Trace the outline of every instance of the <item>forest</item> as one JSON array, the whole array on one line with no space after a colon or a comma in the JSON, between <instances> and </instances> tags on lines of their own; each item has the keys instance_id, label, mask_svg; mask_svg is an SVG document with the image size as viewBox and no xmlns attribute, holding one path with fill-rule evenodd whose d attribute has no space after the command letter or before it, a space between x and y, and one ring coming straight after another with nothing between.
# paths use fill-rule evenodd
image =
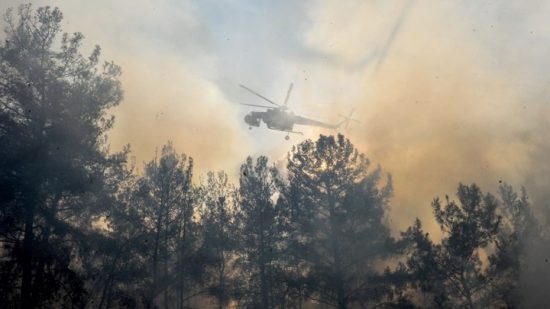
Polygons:
<instances>
[{"instance_id":1,"label":"forest","mask_svg":"<svg viewBox=\"0 0 550 309\"><path fill-rule=\"evenodd\" d=\"M130 145L120 152L111 152L106 134L115 124L109 110L123 101L123 90L119 79L122 69L111 61L102 63L99 45L88 56L81 53L84 35L63 33L60 9L23 5L4 14L5 39L0 44L0 308L12 308L364 308L543 308L549 295L532 298L530 279L548 271L550 257L534 253L547 251L550 241L549 225L532 206L525 189L502 182L495 194L483 190L478 185L458 183L455 191L439 199L437 191L431 204L433 218L442 230L440 238L426 233L420 220L411 219L410 227L396 235L390 231L389 214L393 189L391 176L374 164L342 134L323 136L291 146L283 169L264 156L243 158L237 184L223 170L198 177L194 172L194 159L167 142L154 159L139 167L132 163Z\"/></svg>"}]
</instances>

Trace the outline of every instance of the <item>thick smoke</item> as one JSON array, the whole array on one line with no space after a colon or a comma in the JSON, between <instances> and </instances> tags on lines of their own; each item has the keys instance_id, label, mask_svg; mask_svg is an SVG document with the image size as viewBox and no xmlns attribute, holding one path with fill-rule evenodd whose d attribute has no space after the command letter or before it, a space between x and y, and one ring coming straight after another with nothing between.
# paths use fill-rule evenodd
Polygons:
<instances>
[{"instance_id":1,"label":"thick smoke","mask_svg":"<svg viewBox=\"0 0 550 309\"><path fill-rule=\"evenodd\" d=\"M238 83L248 84L276 101L282 99L290 81L296 84L289 104L295 111L331 122L339 121L336 115L357 108L355 116L362 122L343 131L371 160L393 175L395 192L390 215L395 233L404 229L418 216L432 235L440 234L431 215L430 201L437 195L454 195L458 182L477 182L484 191L495 192L500 181L526 187L539 219L544 223L549 216L550 150L550 109L548 103L550 36L549 26L550 4L543 1L463 1L459 2L425 1L403 2L371 1L309 1L299 5L259 5L254 1L229 6L212 2L166 1L159 2L137 1L99 1L80 3L69 1L36 1L36 5L50 4L59 6L65 14L65 30L84 32L87 43L100 43L105 53L121 66L125 100L115 112L117 122L109 137L114 149L130 142L138 162L152 159L156 148L173 139L176 148L196 158L199 170L224 169L233 175L247 154L266 154L276 159L282 158L292 144L283 142L283 134L264 130L249 133L241 119L248 110L239 108L236 103L259 103L238 90ZM529 258L536 264L544 263L550 253L534 246ZM304 136L292 136L291 143L329 131L304 127ZM543 287L544 277L528 275L529 279ZM7 0L0 5L1 11L20 2Z\"/></svg>"},{"instance_id":2,"label":"thick smoke","mask_svg":"<svg viewBox=\"0 0 550 309\"><path fill-rule=\"evenodd\" d=\"M372 2L344 8L331 2L317 8L315 20L330 20L312 28L310 42L343 65L332 65L333 76L340 76L350 71L351 84L359 89L346 98L346 93L339 93L339 101L348 106L358 105L357 116L364 124L348 130L348 134L372 160L394 175L396 189L392 216L396 229L403 229L416 215L423 219L432 233L438 232L431 220L430 200L436 195L453 194L458 182L476 182L487 191L495 192L500 180L519 186L524 184L535 201L548 191L543 186L546 173L535 172L549 164L543 153L549 142L544 137L548 123L545 85L549 82L532 61L548 62L541 55L539 49L518 51L508 40L524 45L533 41L531 37L536 34L541 43L540 48L548 49L550 37L541 26L541 8L531 5L519 8L509 2L492 5L488 2L457 4L416 2L409 11L382 66L377 71L365 66L361 74L349 66L363 64L361 56L376 48L385 41L381 38L379 24L386 25L387 30L402 10L402 6ZM339 45L330 47L321 39L338 37ZM508 24L517 23L519 18L526 23L514 28ZM342 110L341 106L333 106L333 111Z\"/></svg>"},{"instance_id":3,"label":"thick smoke","mask_svg":"<svg viewBox=\"0 0 550 309\"><path fill-rule=\"evenodd\" d=\"M395 231L402 230L418 215L428 230L435 237L441 233L432 218L430 202L434 196L454 195L458 182L476 182L486 191L495 192L500 182L508 182L516 187L525 186L539 221L547 226L549 217L550 141L547 136L550 126L548 95L549 74L543 68L547 66L550 41L546 17L550 12L548 4L536 0L520 4L512 1L497 2L481 1L456 3L416 2L380 69L373 72L368 67L360 74L349 66L362 64L360 55L373 49L364 42L379 42L377 34L380 15L391 16L389 6L376 2L355 6L353 10L339 11L337 3L327 4L316 12L325 19L335 18L340 25L321 25L313 32L318 47L324 50L346 66L333 66L334 76L348 75L361 89L361 95L349 95L347 105L359 105L357 116L364 122L363 126L350 130L348 134L370 158L394 176L395 193L391 214ZM527 238L527 254L521 277L529 307L540 307L546 297L539 288L548 286L550 253L548 244ZM337 37L337 33L343 33L338 46L333 48L321 44L323 38ZM363 32L343 31L346 29L363 29Z\"/></svg>"}]
</instances>

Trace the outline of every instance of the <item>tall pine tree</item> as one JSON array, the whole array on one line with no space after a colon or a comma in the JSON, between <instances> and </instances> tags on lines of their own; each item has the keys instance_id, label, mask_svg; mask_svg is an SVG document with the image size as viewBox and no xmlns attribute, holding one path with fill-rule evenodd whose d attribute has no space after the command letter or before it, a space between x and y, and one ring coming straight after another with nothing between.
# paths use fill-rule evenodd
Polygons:
<instances>
[{"instance_id":1,"label":"tall pine tree","mask_svg":"<svg viewBox=\"0 0 550 309\"><path fill-rule=\"evenodd\" d=\"M294 147L288 157L288 174L289 183L284 195L284 202L290 213L290 245L296 258L294 263L302 267L296 272L303 277L307 286L307 294L340 308L346 308L353 303L363 303L380 298L372 279L376 274L375 265L390 254L392 241L385 217L392 190L391 179L389 175L384 186L380 184L381 172L379 167L369 172L369 160L359 153L348 139L340 136L322 136L315 142L308 140Z\"/></svg>"},{"instance_id":2,"label":"tall pine tree","mask_svg":"<svg viewBox=\"0 0 550 309\"><path fill-rule=\"evenodd\" d=\"M101 210L102 203L96 203L102 190L106 171L116 160L108 155L104 137L107 130L112 127L113 120L105 111L121 102L122 94L119 79L120 69L112 63L99 64L100 48L96 47L88 57L80 53L83 34L61 34L62 13L56 8L42 7L35 10L29 5L21 5L16 12L9 10L5 16L5 41L0 44L0 146L0 180L2 207L2 225L6 227L2 237L7 255L2 261L2 277L11 279L12 284L18 287L2 297L22 308L52 305L58 303L78 305L83 303L83 284L74 260L79 258L78 246L88 233L93 213Z\"/></svg>"}]
</instances>

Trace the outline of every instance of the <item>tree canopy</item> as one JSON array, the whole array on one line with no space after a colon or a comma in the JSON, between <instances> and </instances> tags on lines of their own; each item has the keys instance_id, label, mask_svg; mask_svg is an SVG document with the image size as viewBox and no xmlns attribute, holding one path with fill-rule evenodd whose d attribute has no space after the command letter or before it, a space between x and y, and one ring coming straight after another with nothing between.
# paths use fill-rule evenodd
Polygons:
<instances>
[{"instance_id":1,"label":"tree canopy","mask_svg":"<svg viewBox=\"0 0 550 309\"><path fill-rule=\"evenodd\" d=\"M0 308L325 308L539 308L547 305L548 293L538 293L550 278L547 252L550 242L548 223L539 219L524 188L518 191L502 182L495 193L484 192L477 184L458 184L455 196L436 197L431 204L434 222L440 229L440 238L425 232L422 222L417 219L401 234L390 225L393 188L392 177L373 164L351 141L341 134L307 139L291 148L282 166L264 156L245 158L234 180L229 172L219 171L195 177L194 160L167 142L156 157L139 167L127 161L130 147L111 154L106 133L115 124L109 110L122 101L121 69L110 61L101 63L99 46L85 56L81 50L84 35L62 33L62 13L57 8L22 5L16 10L9 10L4 17L6 39L0 45Z\"/></svg>"}]
</instances>

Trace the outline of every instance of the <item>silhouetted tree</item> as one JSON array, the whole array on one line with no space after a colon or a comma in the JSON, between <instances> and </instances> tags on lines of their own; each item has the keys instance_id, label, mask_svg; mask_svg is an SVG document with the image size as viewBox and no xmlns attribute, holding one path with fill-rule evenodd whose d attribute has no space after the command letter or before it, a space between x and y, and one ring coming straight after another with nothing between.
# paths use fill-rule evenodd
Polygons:
<instances>
[{"instance_id":1,"label":"silhouetted tree","mask_svg":"<svg viewBox=\"0 0 550 309\"><path fill-rule=\"evenodd\" d=\"M432 204L434 215L444 235L441 244L434 245L422 229L419 221L404 234L413 241L413 248L410 252L407 264L416 277L417 282L424 290L433 294L435 304L440 307L459 306L470 308L487 307L492 301L488 295L491 290L492 279L487 268L483 266L480 256L481 251L487 254L487 249L496 243L501 218L497 213L498 201L492 194L483 194L477 185L473 184L469 186L459 184L457 193L458 203L446 197L444 206L439 198L435 199Z\"/></svg>"},{"instance_id":2,"label":"silhouetted tree","mask_svg":"<svg viewBox=\"0 0 550 309\"><path fill-rule=\"evenodd\" d=\"M140 304L141 298L149 287L147 263L142 263L149 257L149 236L143 210L139 208L135 192L138 179L134 172L133 167L120 166L107 178L112 188L111 193L114 197L110 202L110 206L99 220L99 233L97 241L101 244L88 251L88 256L83 261L84 267L89 272L87 289L89 294L87 306L100 309L105 308L130 307L136 307Z\"/></svg>"},{"instance_id":3,"label":"silhouetted tree","mask_svg":"<svg viewBox=\"0 0 550 309\"><path fill-rule=\"evenodd\" d=\"M175 153L173 146L169 143L163 147L160 158L146 164L144 176L139 180L137 193L143 212L144 220L151 237L150 245L151 252L149 270L151 274L151 284L145 297L147 307L151 307L159 295L163 293L162 302L166 309L173 300L171 295L176 294L178 307L182 307L187 293L193 290L193 286L186 283L192 281L196 265L193 263L198 246L196 223L193 219L195 208L191 179L193 166L192 159Z\"/></svg>"},{"instance_id":4,"label":"silhouetted tree","mask_svg":"<svg viewBox=\"0 0 550 309\"><path fill-rule=\"evenodd\" d=\"M381 298L373 279L376 275L375 265L391 253L392 241L385 217L389 199L392 192L391 179L388 175L386 185L380 185L380 167L369 172L369 161L355 149L351 142L341 135L336 136L322 136L315 142L308 140L292 148L288 160L289 187L285 192L285 204L290 210L290 243L297 258L296 263L302 267L296 271L307 280L308 293L324 302L343 308L355 302L362 303Z\"/></svg>"},{"instance_id":5,"label":"silhouetted tree","mask_svg":"<svg viewBox=\"0 0 550 309\"><path fill-rule=\"evenodd\" d=\"M131 148L110 154L106 134L115 121L106 112L121 102L120 68L112 63L99 64L100 48L96 46L88 57L81 54L82 33L62 34L62 14L57 8L43 7L35 9L29 3L5 14L5 39L0 45L0 308L178 308L205 307L204 297L214 298L219 309L235 303L242 308L296 308L322 306L396 308L431 307L485 308L545 307L548 295L538 295L537 283L549 281L549 224L538 220L524 189L517 193L507 184L500 185L498 197L482 193L478 186L458 184L457 200L435 198L432 204L433 213L442 233L440 242L433 241L418 219L394 241L387 223L388 204L393 190L389 174L384 182L380 167L371 169L369 160L344 136L321 136L315 141L307 140L293 147L287 156L287 179L263 155L254 161L250 156L240 168L239 187L232 186L226 173L208 173L205 183L193 185L193 159L177 153L170 142L162 148L160 156L145 164L142 175L126 162Z\"/></svg>"},{"instance_id":6,"label":"silhouetted tree","mask_svg":"<svg viewBox=\"0 0 550 309\"><path fill-rule=\"evenodd\" d=\"M105 170L117 162L107 154L104 134L113 125L113 118L105 115L106 110L120 103L122 93L118 79L121 70L111 62L97 68L100 50L97 46L88 57L82 56L79 50L83 37L81 33L63 34L60 39L62 15L58 8L41 7L34 11L30 5L21 5L15 14L10 9L4 17L6 37L0 46L0 152L0 180L2 207L2 241L4 245L2 261L2 278L20 288L9 291L1 298L15 306L17 299L21 308L48 306L79 307L83 304L84 282L78 274L78 261L81 257L78 247L89 233L94 212L100 212L102 207L94 193L103 191Z\"/></svg>"},{"instance_id":7,"label":"silhouetted tree","mask_svg":"<svg viewBox=\"0 0 550 309\"><path fill-rule=\"evenodd\" d=\"M236 189L229 182L227 174L223 172L216 173L208 172L207 179L201 190L204 207L202 216L203 246L203 252L204 262L208 264L207 269L208 276L207 281L207 286L211 294L216 297L220 309L225 308L234 292L233 286L235 283L236 272L234 265L238 241L236 237L238 233L236 218L237 205L236 200Z\"/></svg>"},{"instance_id":8,"label":"silhouetted tree","mask_svg":"<svg viewBox=\"0 0 550 309\"><path fill-rule=\"evenodd\" d=\"M280 251L284 235L281 226L281 209L276 201L281 184L281 180L278 171L275 167L268 167L268 158L261 156L253 163L252 158L248 157L245 164L240 167L240 183L238 203L238 217L240 245L239 250L240 259L238 265L241 270L241 295L237 296L245 307L260 308L272 308L276 306L275 299L277 298L274 292L276 287L274 281L277 265L277 258Z\"/></svg>"},{"instance_id":9,"label":"silhouetted tree","mask_svg":"<svg viewBox=\"0 0 550 309\"><path fill-rule=\"evenodd\" d=\"M542 236L542 230L531 209L525 189L523 187L519 196L509 184L503 184L499 186L499 205L498 209L501 219L498 233L495 242L496 250L489 258L490 265L489 272L489 276L491 276L493 289L491 296L493 303L510 308L520 307L522 304L523 296L520 276L522 272L527 273L538 270L529 264L526 258L527 248L531 246L537 246L541 244Z\"/></svg>"},{"instance_id":10,"label":"silhouetted tree","mask_svg":"<svg viewBox=\"0 0 550 309\"><path fill-rule=\"evenodd\" d=\"M434 243L430 238L428 233L424 232L421 221L417 218L414 224L401 234L409 245L405 253L407 257L405 264L406 271L412 275L405 279L411 283L411 288L415 289L429 296L419 301L422 307L430 307L445 308L445 305L448 300L448 296L442 283L445 279L445 275L440 269L441 265L438 256L440 250L440 246ZM406 284L405 289L410 287Z\"/></svg>"}]
</instances>

